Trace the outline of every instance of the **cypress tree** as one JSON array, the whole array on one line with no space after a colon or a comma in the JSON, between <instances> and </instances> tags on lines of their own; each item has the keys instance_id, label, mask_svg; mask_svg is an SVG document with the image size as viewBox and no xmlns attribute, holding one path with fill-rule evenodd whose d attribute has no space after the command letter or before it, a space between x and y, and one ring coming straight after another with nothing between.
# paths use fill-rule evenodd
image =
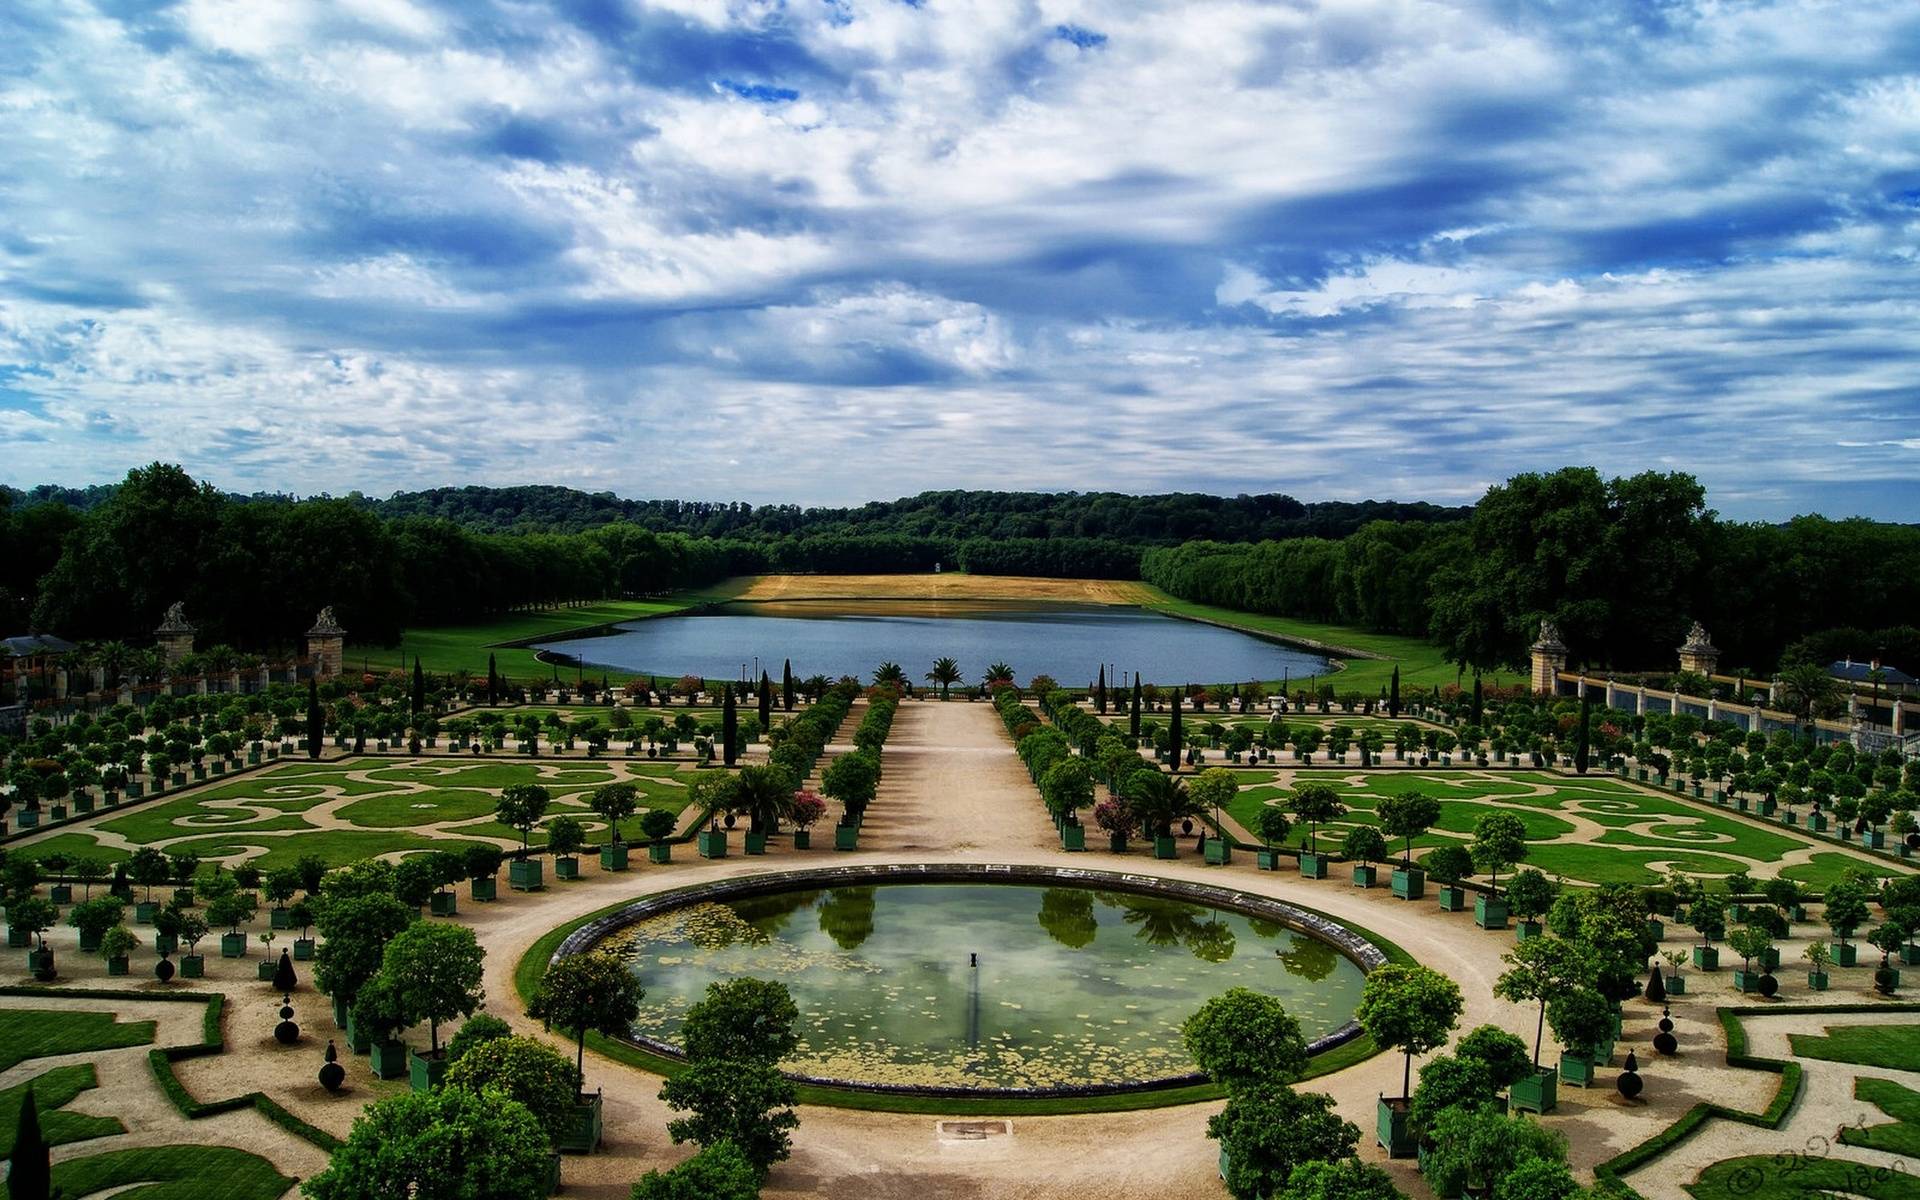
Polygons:
<instances>
[{"instance_id":1,"label":"cypress tree","mask_svg":"<svg viewBox=\"0 0 1920 1200\"><path fill-rule=\"evenodd\" d=\"M499 685L495 655L490 653L488 665L487 696L487 702L490 707L497 704Z\"/></svg>"},{"instance_id":2,"label":"cypress tree","mask_svg":"<svg viewBox=\"0 0 1920 1200\"><path fill-rule=\"evenodd\" d=\"M1168 741L1172 769L1177 775L1181 765L1182 737L1181 706L1182 691L1177 689L1174 693L1170 719Z\"/></svg>"},{"instance_id":3,"label":"cypress tree","mask_svg":"<svg viewBox=\"0 0 1920 1200\"><path fill-rule=\"evenodd\" d=\"M1130 735L1136 742L1140 736L1142 701L1142 690L1140 681L1136 673L1132 689L1130 716Z\"/></svg>"},{"instance_id":4,"label":"cypress tree","mask_svg":"<svg viewBox=\"0 0 1920 1200\"><path fill-rule=\"evenodd\" d=\"M1098 679L1095 690L1095 701L1097 712L1103 715L1107 712L1106 678L1104 664L1100 665L1098 675Z\"/></svg>"},{"instance_id":5,"label":"cypress tree","mask_svg":"<svg viewBox=\"0 0 1920 1200\"><path fill-rule=\"evenodd\" d=\"M786 659L783 666L782 705L784 710L791 712L795 706L795 696L794 679L790 659Z\"/></svg>"},{"instance_id":6,"label":"cypress tree","mask_svg":"<svg viewBox=\"0 0 1920 1200\"><path fill-rule=\"evenodd\" d=\"M425 710L425 681L419 657L416 654L413 667L410 701L411 708L417 722L418 716Z\"/></svg>"},{"instance_id":7,"label":"cypress tree","mask_svg":"<svg viewBox=\"0 0 1920 1200\"><path fill-rule=\"evenodd\" d=\"M1471 720L1474 725L1478 726L1483 723L1483 692L1481 676L1476 672L1473 684L1472 697Z\"/></svg>"},{"instance_id":8,"label":"cypress tree","mask_svg":"<svg viewBox=\"0 0 1920 1200\"><path fill-rule=\"evenodd\" d=\"M1582 775L1587 774L1590 763L1590 717L1592 701L1591 692L1583 688L1582 692L1576 748L1575 762L1576 772Z\"/></svg>"},{"instance_id":9,"label":"cypress tree","mask_svg":"<svg viewBox=\"0 0 1920 1200\"><path fill-rule=\"evenodd\" d=\"M722 733L724 745L723 756L724 765L731 767L735 764L738 720L737 709L737 701L734 689L730 687L725 689L725 697L723 707L723 728Z\"/></svg>"},{"instance_id":10,"label":"cypress tree","mask_svg":"<svg viewBox=\"0 0 1920 1200\"><path fill-rule=\"evenodd\" d=\"M767 673L763 670L759 684L759 716L763 730L770 728L771 724L772 704L772 687Z\"/></svg>"},{"instance_id":11,"label":"cypress tree","mask_svg":"<svg viewBox=\"0 0 1920 1200\"><path fill-rule=\"evenodd\" d=\"M324 720L317 692L317 681L310 677L306 724L307 746L309 758L315 760L321 757L323 742L323 730Z\"/></svg>"},{"instance_id":12,"label":"cypress tree","mask_svg":"<svg viewBox=\"0 0 1920 1200\"><path fill-rule=\"evenodd\" d=\"M39 1122L34 1092L29 1085L19 1113L13 1147L9 1161L8 1194L12 1200L48 1200L50 1193L50 1152Z\"/></svg>"},{"instance_id":13,"label":"cypress tree","mask_svg":"<svg viewBox=\"0 0 1920 1200\"><path fill-rule=\"evenodd\" d=\"M1397 663L1393 669L1390 682L1389 699L1389 710L1391 719L1397 720L1400 714L1400 671Z\"/></svg>"}]
</instances>

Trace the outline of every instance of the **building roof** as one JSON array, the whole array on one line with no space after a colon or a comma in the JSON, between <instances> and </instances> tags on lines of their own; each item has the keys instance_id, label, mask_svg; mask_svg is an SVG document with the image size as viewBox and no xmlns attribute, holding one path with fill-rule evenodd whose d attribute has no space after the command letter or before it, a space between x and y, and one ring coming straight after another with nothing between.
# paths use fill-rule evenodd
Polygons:
<instances>
[{"instance_id":1,"label":"building roof","mask_svg":"<svg viewBox=\"0 0 1920 1200\"><path fill-rule=\"evenodd\" d=\"M1869 675L1876 668L1876 664L1843 660L1830 663L1829 671L1834 677L1863 684L1871 682ZM1881 683L1889 685L1911 685L1920 682L1910 675L1896 668L1883 664L1878 664L1877 668L1881 673Z\"/></svg>"},{"instance_id":2,"label":"building roof","mask_svg":"<svg viewBox=\"0 0 1920 1200\"><path fill-rule=\"evenodd\" d=\"M69 653L77 648L75 644L51 635L31 633L1 638L0 643L15 657L29 657Z\"/></svg>"}]
</instances>

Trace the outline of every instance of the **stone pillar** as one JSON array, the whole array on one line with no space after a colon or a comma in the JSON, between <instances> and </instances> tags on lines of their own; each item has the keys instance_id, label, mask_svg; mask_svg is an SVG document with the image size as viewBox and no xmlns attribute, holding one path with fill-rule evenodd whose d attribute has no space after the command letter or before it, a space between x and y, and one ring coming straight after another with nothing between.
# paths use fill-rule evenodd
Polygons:
<instances>
[{"instance_id":1,"label":"stone pillar","mask_svg":"<svg viewBox=\"0 0 1920 1200\"><path fill-rule=\"evenodd\" d=\"M1543 619L1540 626L1539 637L1530 649L1531 664L1530 679L1531 690L1537 694L1553 695L1557 693L1557 675L1565 668L1568 658L1567 648L1560 640L1557 629L1552 621Z\"/></svg>"},{"instance_id":2,"label":"stone pillar","mask_svg":"<svg viewBox=\"0 0 1920 1200\"><path fill-rule=\"evenodd\" d=\"M162 622L155 630L156 640L163 654L167 665L171 666L191 654L194 649L195 628L184 618L183 602L175 602L166 612Z\"/></svg>"},{"instance_id":3,"label":"stone pillar","mask_svg":"<svg viewBox=\"0 0 1920 1200\"><path fill-rule=\"evenodd\" d=\"M1634 688L1636 697L1635 714L1644 716L1646 712L1647 690L1644 685L1638 685Z\"/></svg>"},{"instance_id":4,"label":"stone pillar","mask_svg":"<svg viewBox=\"0 0 1920 1200\"><path fill-rule=\"evenodd\" d=\"M69 689L69 672L63 668L56 668L52 673L53 699L66 699Z\"/></svg>"},{"instance_id":5,"label":"stone pillar","mask_svg":"<svg viewBox=\"0 0 1920 1200\"><path fill-rule=\"evenodd\" d=\"M1717 721L1719 718L1719 707L1717 699L1711 697L1707 700L1706 717L1707 721Z\"/></svg>"},{"instance_id":6,"label":"stone pillar","mask_svg":"<svg viewBox=\"0 0 1920 1200\"><path fill-rule=\"evenodd\" d=\"M134 703L134 693L131 685L123 682L120 687L118 695L118 703L123 705L130 706Z\"/></svg>"},{"instance_id":7,"label":"stone pillar","mask_svg":"<svg viewBox=\"0 0 1920 1200\"><path fill-rule=\"evenodd\" d=\"M1700 622L1693 622L1686 641L1678 650L1680 671L1696 673L1710 678L1715 672L1720 652L1711 642Z\"/></svg>"},{"instance_id":8,"label":"stone pillar","mask_svg":"<svg viewBox=\"0 0 1920 1200\"><path fill-rule=\"evenodd\" d=\"M342 673L344 657L344 637L346 632L335 619L330 605L320 610L313 627L306 632L307 653L313 664L314 676L322 679L336 677Z\"/></svg>"}]
</instances>

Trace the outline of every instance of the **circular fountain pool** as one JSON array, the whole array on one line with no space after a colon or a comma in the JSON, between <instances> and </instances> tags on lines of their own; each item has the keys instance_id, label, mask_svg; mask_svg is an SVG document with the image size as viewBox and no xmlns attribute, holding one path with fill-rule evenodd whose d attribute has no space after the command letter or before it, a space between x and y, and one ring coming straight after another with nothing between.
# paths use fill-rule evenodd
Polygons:
<instances>
[{"instance_id":1,"label":"circular fountain pool","mask_svg":"<svg viewBox=\"0 0 1920 1200\"><path fill-rule=\"evenodd\" d=\"M625 952L648 992L633 1040L670 1051L687 1008L714 982L748 975L783 982L798 1005L800 1046L781 1066L794 1076L866 1088L942 1093L1090 1094L1192 1081L1194 1068L1181 1043L1180 1023L1209 998L1236 985L1279 996L1319 1049L1348 1038L1365 971L1382 960L1378 949L1350 931L1281 902L1224 889L1119 874L1042 868L864 867L749 877L645 900L573 934L562 954L602 944Z\"/></svg>"}]
</instances>

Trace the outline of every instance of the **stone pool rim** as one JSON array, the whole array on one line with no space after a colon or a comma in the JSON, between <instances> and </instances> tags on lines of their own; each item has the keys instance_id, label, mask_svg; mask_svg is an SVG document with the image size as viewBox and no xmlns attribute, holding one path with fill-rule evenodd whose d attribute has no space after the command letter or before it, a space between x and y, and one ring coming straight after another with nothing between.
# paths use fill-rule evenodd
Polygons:
<instances>
[{"instance_id":1,"label":"stone pool rim","mask_svg":"<svg viewBox=\"0 0 1920 1200\"><path fill-rule=\"evenodd\" d=\"M611 913L587 921L565 937L549 958L549 964L585 951L633 924L694 904L725 901L791 890L921 883L989 883L1086 887L1184 901L1269 921L1329 944L1366 974L1389 961L1385 952L1341 922L1283 901L1223 886L1136 873L1041 865L955 863L951 864L867 864L766 872L714 881L641 897ZM874 1094L959 1099L1064 1099L1143 1093L1205 1084L1209 1079L1199 1072L1114 1083L1035 1087L912 1085L783 1072L796 1083ZM671 1043L636 1032L615 1038L668 1060L685 1061L684 1052ZM1362 1035L1356 1019L1309 1043L1309 1057L1332 1050Z\"/></svg>"}]
</instances>

